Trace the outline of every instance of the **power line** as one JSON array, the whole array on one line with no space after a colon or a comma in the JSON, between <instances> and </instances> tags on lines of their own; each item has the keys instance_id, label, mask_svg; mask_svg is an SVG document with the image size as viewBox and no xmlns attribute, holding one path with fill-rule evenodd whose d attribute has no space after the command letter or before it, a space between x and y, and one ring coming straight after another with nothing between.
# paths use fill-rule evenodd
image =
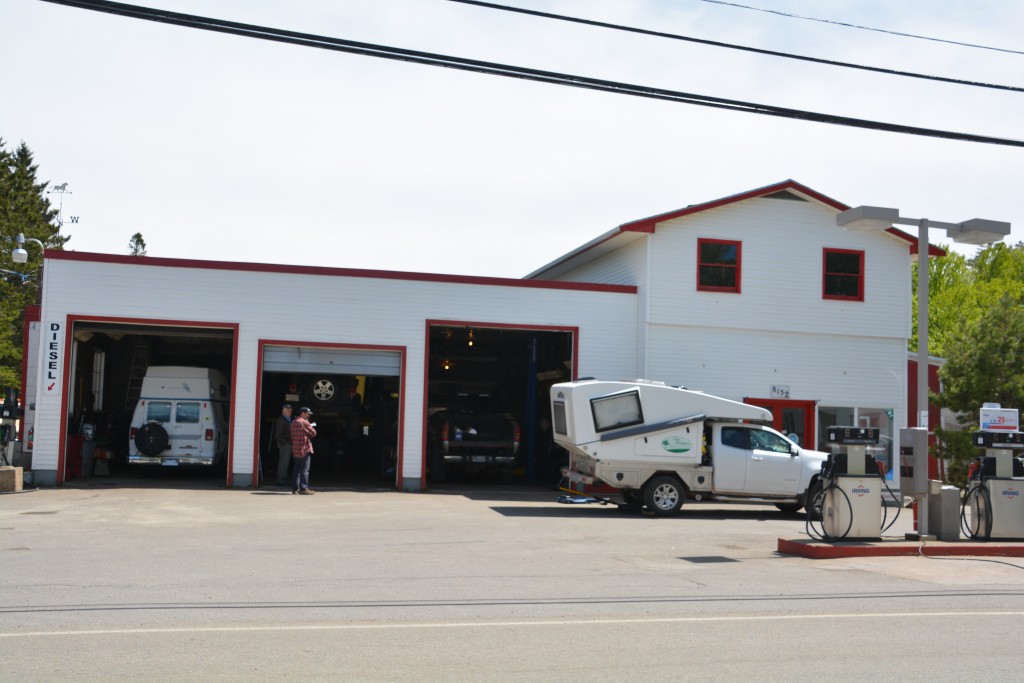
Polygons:
<instances>
[{"instance_id":1,"label":"power line","mask_svg":"<svg viewBox=\"0 0 1024 683\"><path fill-rule=\"evenodd\" d=\"M746 46L676 34L633 27L504 5L480 0L448 0L457 3L586 25L633 33L694 43L784 58L905 77L923 79L969 86L1019 92L1024 92L1024 87L1013 86L980 82L856 64Z\"/></svg>"},{"instance_id":2,"label":"power line","mask_svg":"<svg viewBox=\"0 0 1024 683\"><path fill-rule=\"evenodd\" d=\"M837 21L800 15L769 9L750 6L723 0L701 0L704 2L774 14L789 18L794 18L832 24L852 28L883 33L898 36L956 45L960 46L1001 52L1022 55L1024 51L982 45L919 35Z\"/></svg>"},{"instance_id":3,"label":"power line","mask_svg":"<svg viewBox=\"0 0 1024 683\"><path fill-rule=\"evenodd\" d=\"M45 2L162 23L277 42L486 74L606 92L736 111L866 129L989 144L1024 147L1024 141L846 117L702 95L619 82L405 49L234 22L103 0L40 0Z\"/></svg>"}]
</instances>

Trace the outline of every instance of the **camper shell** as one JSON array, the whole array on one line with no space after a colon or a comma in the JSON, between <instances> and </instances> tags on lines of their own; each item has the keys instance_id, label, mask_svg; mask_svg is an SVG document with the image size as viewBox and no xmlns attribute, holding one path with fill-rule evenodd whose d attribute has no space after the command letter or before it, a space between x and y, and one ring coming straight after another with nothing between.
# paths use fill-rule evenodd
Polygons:
<instances>
[{"instance_id":1,"label":"camper shell","mask_svg":"<svg viewBox=\"0 0 1024 683\"><path fill-rule=\"evenodd\" d=\"M641 380L627 382L581 380L553 385L550 391L554 441L570 453L569 464L562 472L565 488L573 493L602 494L625 504L643 504L657 514L675 514L686 499L768 503L793 513L815 499L821 467L828 454L804 449L765 424L773 419L770 410L660 382Z\"/></svg>"},{"instance_id":2,"label":"camper shell","mask_svg":"<svg viewBox=\"0 0 1024 683\"><path fill-rule=\"evenodd\" d=\"M128 464L177 466L182 465L219 465L226 460L228 436L229 383L223 374L211 368L176 366L150 366L143 380L139 400L134 411L129 434Z\"/></svg>"}]
</instances>

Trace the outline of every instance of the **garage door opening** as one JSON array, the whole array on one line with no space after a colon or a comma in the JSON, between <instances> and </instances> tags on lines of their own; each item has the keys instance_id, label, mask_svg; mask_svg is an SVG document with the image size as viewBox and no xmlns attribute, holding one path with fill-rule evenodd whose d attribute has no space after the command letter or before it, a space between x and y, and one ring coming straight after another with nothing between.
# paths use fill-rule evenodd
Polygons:
<instances>
[{"instance_id":1,"label":"garage door opening","mask_svg":"<svg viewBox=\"0 0 1024 683\"><path fill-rule=\"evenodd\" d=\"M456 482L488 483L557 484L565 453L553 444L548 403L550 385L573 377L576 330L547 328L527 329L484 324L433 322L428 327L427 409L425 447L428 486Z\"/></svg>"},{"instance_id":2,"label":"garage door opening","mask_svg":"<svg viewBox=\"0 0 1024 683\"><path fill-rule=\"evenodd\" d=\"M279 453L273 442L273 425L285 403L292 405L296 412L303 406L311 408L318 435L313 442L314 456L311 462L310 487L316 489L393 486L398 482L401 391L402 350L323 345L313 346L267 344L262 347L262 369L259 414L259 468L262 484L270 486L279 486L279 473L284 472L283 488L291 488L291 460L279 471Z\"/></svg>"},{"instance_id":3,"label":"garage door opening","mask_svg":"<svg viewBox=\"0 0 1024 683\"><path fill-rule=\"evenodd\" d=\"M204 323L155 324L139 321L72 320L69 375L63 481L91 477L94 484L153 487L230 486L230 430L236 330L234 325L214 326ZM184 375L211 374L219 378L215 383L216 396L165 396L154 402L142 394L145 376L161 367L183 368ZM181 445L187 454L204 449L210 451L209 463L205 458L170 457L171 451ZM133 425L133 418L141 405L141 422Z\"/></svg>"}]
</instances>

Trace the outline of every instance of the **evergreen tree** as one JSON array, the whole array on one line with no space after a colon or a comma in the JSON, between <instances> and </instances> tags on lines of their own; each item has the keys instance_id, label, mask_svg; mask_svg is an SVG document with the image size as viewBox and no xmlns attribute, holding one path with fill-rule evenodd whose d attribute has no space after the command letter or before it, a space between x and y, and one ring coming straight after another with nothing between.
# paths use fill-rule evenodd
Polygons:
<instances>
[{"instance_id":1,"label":"evergreen tree","mask_svg":"<svg viewBox=\"0 0 1024 683\"><path fill-rule=\"evenodd\" d=\"M36 175L38 167L28 146L23 141L13 152L8 150L5 141L0 137L0 270L22 274L22 276L10 275L0 280L0 387L20 387L25 308L36 301L39 284L37 277L42 260L40 250L32 244L25 244L29 257L26 264L14 264L10 254L16 246L15 236L21 232L25 237L39 239L48 249L61 249L69 237L60 234L56 210L52 208L46 194L47 182L39 182Z\"/></svg>"},{"instance_id":2,"label":"evergreen tree","mask_svg":"<svg viewBox=\"0 0 1024 683\"><path fill-rule=\"evenodd\" d=\"M133 256L147 256L146 243L141 233L137 231L130 239L128 244L129 254Z\"/></svg>"}]
</instances>

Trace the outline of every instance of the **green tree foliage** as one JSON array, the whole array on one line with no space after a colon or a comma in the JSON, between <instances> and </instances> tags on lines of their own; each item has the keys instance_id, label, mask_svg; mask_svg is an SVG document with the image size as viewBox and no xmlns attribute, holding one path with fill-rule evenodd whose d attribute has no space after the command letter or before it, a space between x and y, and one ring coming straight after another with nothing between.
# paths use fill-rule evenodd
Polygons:
<instances>
[{"instance_id":1,"label":"green tree foliage","mask_svg":"<svg viewBox=\"0 0 1024 683\"><path fill-rule=\"evenodd\" d=\"M938 406L956 411L961 417L961 430L937 430L941 443L935 454L951 462L950 480L961 484L967 462L978 454L967 436L979 423L981 405L986 402L995 402L1004 406L1024 409L1024 295L1004 294L983 311L978 323L960 326L949 336L946 346L947 361L939 371L944 391L932 399Z\"/></svg>"},{"instance_id":2,"label":"green tree foliage","mask_svg":"<svg viewBox=\"0 0 1024 683\"><path fill-rule=\"evenodd\" d=\"M137 231L130 239L128 244L129 254L133 256L147 256L146 243L141 233Z\"/></svg>"},{"instance_id":3,"label":"green tree foliage","mask_svg":"<svg viewBox=\"0 0 1024 683\"><path fill-rule=\"evenodd\" d=\"M69 238L60 234L56 210L52 208L46 196L47 183L36 180L37 165L29 148L24 142L11 151L0 137L0 269L5 272L0 282L0 387L20 387L25 308L36 301L38 289L36 278L43 257L35 243L24 246L30 255L26 264L14 264L10 253L16 247L15 238L18 233L40 240L48 249L61 249Z\"/></svg>"}]
</instances>

